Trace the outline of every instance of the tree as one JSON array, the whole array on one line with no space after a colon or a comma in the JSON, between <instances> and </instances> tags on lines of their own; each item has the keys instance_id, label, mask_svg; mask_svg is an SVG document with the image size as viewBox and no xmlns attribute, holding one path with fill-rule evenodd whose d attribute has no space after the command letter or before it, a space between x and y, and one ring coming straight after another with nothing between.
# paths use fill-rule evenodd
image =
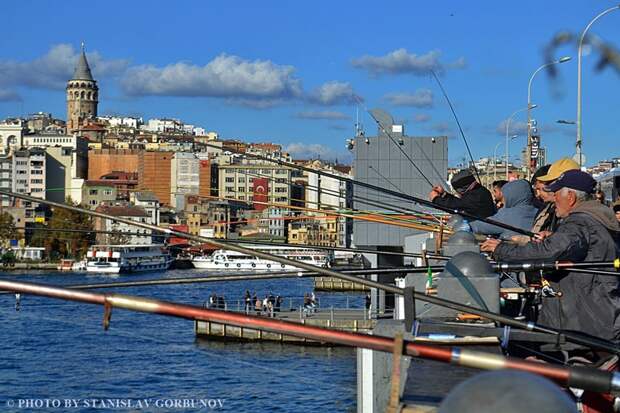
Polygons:
<instances>
[{"instance_id":1,"label":"tree","mask_svg":"<svg viewBox=\"0 0 620 413\"><path fill-rule=\"evenodd\" d=\"M11 240L19 238L19 234L15 225L14 220L12 215L6 212L2 212L0 215L0 244L4 244Z\"/></svg>"},{"instance_id":2,"label":"tree","mask_svg":"<svg viewBox=\"0 0 620 413\"><path fill-rule=\"evenodd\" d=\"M88 249L89 245L94 242L94 233L89 231L93 231L93 223L89 216L83 213L72 211L62 208L52 208L52 217L49 222L49 228L57 230L52 233L45 241L45 247L57 252L60 256L67 257L73 257L79 259L83 257ZM65 204L74 206L78 206L68 197ZM61 231L69 229L80 231L76 232Z\"/></svg>"}]
</instances>

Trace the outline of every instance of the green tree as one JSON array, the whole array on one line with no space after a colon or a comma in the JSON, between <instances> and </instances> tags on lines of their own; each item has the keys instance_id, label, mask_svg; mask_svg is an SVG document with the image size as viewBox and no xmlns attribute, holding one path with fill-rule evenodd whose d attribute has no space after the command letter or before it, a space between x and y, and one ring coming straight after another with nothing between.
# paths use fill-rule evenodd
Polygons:
<instances>
[{"instance_id":1,"label":"green tree","mask_svg":"<svg viewBox=\"0 0 620 413\"><path fill-rule=\"evenodd\" d=\"M93 231L93 223L90 217L86 214L61 208L52 208L52 217L49 222L49 228L57 231L51 232L45 241L45 247L52 251L56 251L58 256L80 259L85 255L89 245L94 242L94 233L88 231ZM68 205L79 206L69 198L65 201ZM82 232L64 231L68 229L81 231Z\"/></svg>"},{"instance_id":2,"label":"green tree","mask_svg":"<svg viewBox=\"0 0 620 413\"><path fill-rule=\"evenodd\" d=\"M0 215L0 246L7 243L11 240L20 238L12 215L6 212L2 212Z\"/></svg>"}]
</instances>

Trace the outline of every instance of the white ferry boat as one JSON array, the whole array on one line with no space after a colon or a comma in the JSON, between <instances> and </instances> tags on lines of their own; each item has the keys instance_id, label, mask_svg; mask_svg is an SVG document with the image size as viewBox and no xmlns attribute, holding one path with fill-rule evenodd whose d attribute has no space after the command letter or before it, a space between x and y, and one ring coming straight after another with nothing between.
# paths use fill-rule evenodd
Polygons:
<instances>
[{"instance_id":1,"label":"white ferry boat","mask_svg":"<svg viewBox=\"0 0 620 413\"><path fill-rule=\"evenodd\" d=\"M163 245L157 244L150 244L148 245L94 245L87 253L86 272L108 273L137 272L165 270L169 268L172 262L170 255L162 251Z\"/></svg>"},{"instance_id":2,"label":"white ferry boat","mask_svg":"<svg viewBox=\"0 0 620 413\"><path fill-rule=\"evenodd\" d=\"M278 271L297 270L295 266L282 264L274 261L259 258L251 255L229 250L217 250L210 256L197 256L192 259L192 263L195 268L217 270L249 270L272 271ZM247 246L245 247L268 253L290 259L295 260L320 267L327 267L329 264L329 256L326 252L307 248L270 246L262 246L259 248L253 248L255 246Z\"/></svg>"}]
</instances>

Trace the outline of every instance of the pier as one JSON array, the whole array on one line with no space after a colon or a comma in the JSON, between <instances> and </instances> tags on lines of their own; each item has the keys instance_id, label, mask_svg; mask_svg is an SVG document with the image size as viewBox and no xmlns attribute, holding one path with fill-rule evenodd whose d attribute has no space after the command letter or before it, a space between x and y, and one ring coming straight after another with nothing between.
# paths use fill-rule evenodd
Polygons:
<instances>
[{"instance_id":1,"label":"pier","mask_svg":"<svg viewBox=\"0 0 620 413\"><path fill-rule=\"evenodd\" d=\"M368 333L374 328L376 321L368 318L368 311L363 309L347 309L323 308L314 313L304 314L304 310L290 310L274 313L275 318L286 321L344 331L364 333ZM197 337L234 341L267 341L284 343L321 345L326 344L311 340L288 335L257 330L219 323L204 321L194 321L194 328ZM252 310L251 315L257 314Z\"/></svg>"},{"instance_id":2,"label":"pier","mask_svg":"<svg viewBox=\"0 0 620 413\"><path fill-rule=\"evenodd\" d=\"M361 284L333 277L314 277L314 291L360 291L365 292L370 290L369 288Z\"/></svg>"}]
</instances>

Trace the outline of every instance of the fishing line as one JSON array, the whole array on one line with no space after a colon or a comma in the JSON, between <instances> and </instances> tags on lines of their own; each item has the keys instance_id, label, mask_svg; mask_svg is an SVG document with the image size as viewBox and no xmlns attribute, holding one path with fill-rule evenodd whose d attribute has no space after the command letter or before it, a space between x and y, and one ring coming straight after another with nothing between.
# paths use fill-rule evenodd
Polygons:
<instances>
[{"instance_id":1,"label":"fishing line","mask_svg":"<svg viewBox=\"0 0 620 413\"><path fill-rule=\"evenodd\" d=\"M442 84L439 79L434 70L430 69L430 71L435 79L443 94L448 104L458 126L461 135L472 163L472 166L476 174L479 183L482 182L477 169L471 152L467 141L459 120L452 104Z\"/></svg>"},{"instance_id":2,"label":"fishing line","mask_svg":"<svg viewBox=\"0 0 620 413\"><path fill-rule=\"evenodd\" d=\"M386 135L393 143L411 164L418 172L423 179L432 187L434 187L434 185L422 171L413 161L410 156L406 153L396 141L393 137L385 128L381 123L374 115L371 111L370 111L362 104L367 113L371 116L378 126L382 132L384 132Z\"/></svg>"},{"instance_id":3,"label":"fishing line","mask_svg":"<svg viewBox=\"0 0 620 413\"><path fill-rule=\"evenodd\" d=\"M371 165L369 165L369 169L373 170L374 172L388 183L394 187L397 191L402 192L399 188L386 177L382 174L375 168ZM429 215L436 221L437 221L441 226L442 222L439 218L436 217L432 214L427 214ZM414 211L419 213L421 213L418 211Z\"/></svg>"}]
</instances>

